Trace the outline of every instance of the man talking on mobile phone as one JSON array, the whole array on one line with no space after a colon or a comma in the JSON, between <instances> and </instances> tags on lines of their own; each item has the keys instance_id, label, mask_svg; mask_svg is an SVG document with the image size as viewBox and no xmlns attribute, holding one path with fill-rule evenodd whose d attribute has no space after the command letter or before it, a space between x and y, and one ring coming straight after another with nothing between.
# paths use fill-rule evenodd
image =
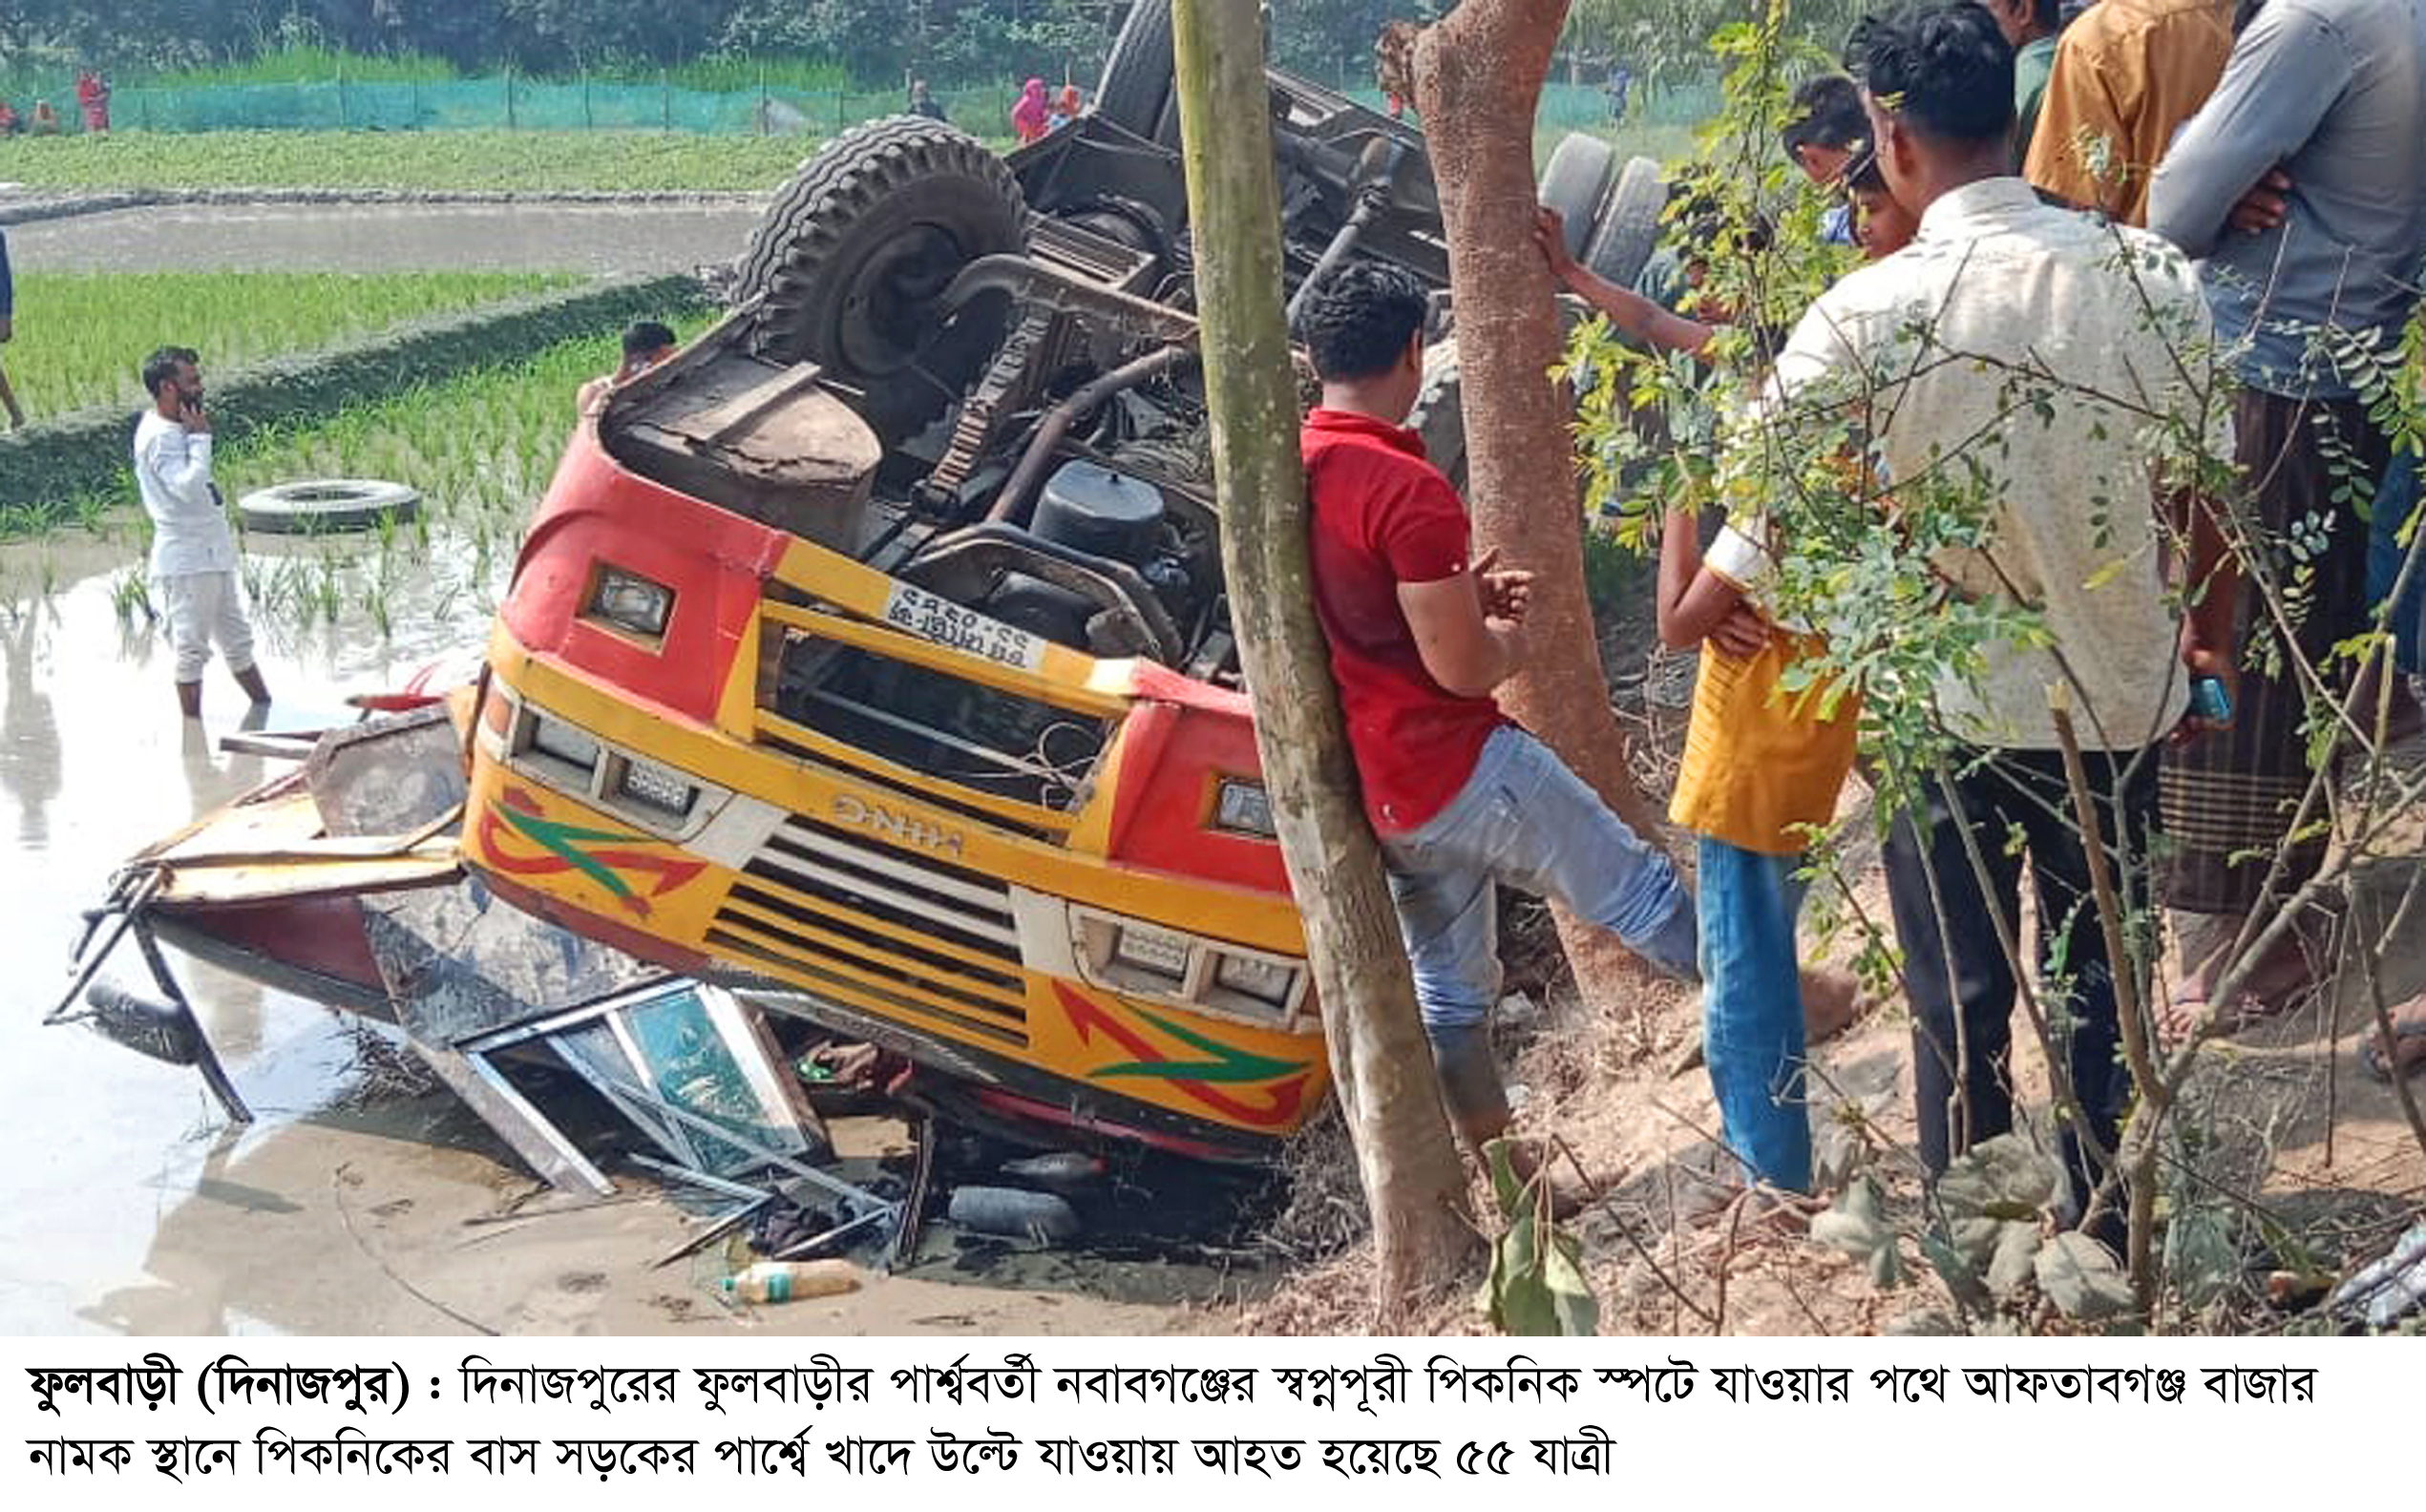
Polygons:
<instances>
[{"instance_id":1,"label":"man talking on mobile phone","mask_svg":"<svg viewBox=\"0 0 2426 1512\"><path fill-rule=\"evenodd\" d=\"M165 346L146 359L139 372L155 405L141 416L133 437L134 466L141 499L155 530L148 569L159 596L174 652L174 677L181 712L191 720L200 715L201 677L215 642L241 687L257 706L268 703L269 693L254 660L251 629L244 616L237 580L237 546L221 497L210 477L213 437L197 351Z\"/></svg>"}]
</instances>

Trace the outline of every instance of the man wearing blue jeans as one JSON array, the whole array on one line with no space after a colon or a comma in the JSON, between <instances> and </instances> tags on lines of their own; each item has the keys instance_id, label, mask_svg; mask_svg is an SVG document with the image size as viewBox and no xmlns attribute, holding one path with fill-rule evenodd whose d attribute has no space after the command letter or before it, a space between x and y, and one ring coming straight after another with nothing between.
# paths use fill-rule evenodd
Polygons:
<instances>
[{"instance_id":1,"label":"man wearing blue jeans","mask_svg":"<svg viewBox=\"0 0 2426 1512\"><path fill-rule=\"evenodd\" d=\"M2370 606L2386 614L2384 627L2393 637L2393 661L2396 672L2413 676L2426 671L2421 643L2426 638L2426 562L2401 581L2409 551L2399 537L2419 498L2419 457L2414 451L2396 451L2377 489L2373 505L2365 593ZM2386 608L2397 585L2401 590L2398 602Z\"/></svg>"},{"instance_id":2,"label":"man wearing blue jeans","mask_svg":"<svg viewBox=\"0 0 2426 1512\"><path fill-rule=\"evenodd\" d=\"M1489 1044L1487 1018L1500 993L1495 888L1503 883L1551 897L1578 917L1611 931L1656 967L1679 979L1694 976L1697 943L1693 906L1665 857L1643 843L1551 750L1503 716L1489 692L1523 665L1529 576L1469 559L1470 533L1461 500L1403 423L1421 386L1425 291L1411 276L1380 263L1355 263L1338 272L1311 299L1299 322L1324 393L1301 432L1311 509L1310 551L1316 608L1328 640L1366 811L1382 846L1421 1010L1452 1123L1476 1150L1506 1129L1510 1112Z\"/></svg>"}]
</instances>

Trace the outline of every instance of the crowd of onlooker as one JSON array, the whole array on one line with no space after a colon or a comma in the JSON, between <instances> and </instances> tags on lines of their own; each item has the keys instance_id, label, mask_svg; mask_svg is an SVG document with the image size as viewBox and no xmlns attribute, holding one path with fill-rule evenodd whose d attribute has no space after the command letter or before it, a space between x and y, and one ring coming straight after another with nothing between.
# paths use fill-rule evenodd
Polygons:
<instances>
[{"instance_id":1,"label":"crowd of onlooker","mask_svg":"<svg viewBox=\"0 0 2426 1512\"><path fill-rule=\"evenodd\" d=\"M1929 556L1944 601L2019 614L1916 699L1950 746L1894 820L1883 855L1912 1027L1920 1157L1931 1173L2015 1122L2010 1050L2018 993L2054 1035L2068 1219L2119 1245L2122 1221L2109 1176L2133 1095L2124 1004L2147 1001L2153 936L2135 924L2111 935L2097 905L2174 911L2184 970L2144 1018L2161 1042L2234 1030L2331 988L2325 830L2311 801L2319 704L2338 704L2346 728L2415 721L2408 683L2337 656L2363 629L2388 623L2399 674L2418 671L2418 598L2384 603L2401 570L2416 470L2373 414L2426 267L2426 6L2401 0L2106 0L2069 17L2051 0L1939 0L1866 20L1846 45L1846 74L1802 86L1782 145L1811 180L1843 191L1822 232L1865 254L1769 351L1749 410L1720 435L1719 453L1774 445L1798 410L1866 416L1851 466L1887 530L1899 505L1963 480L1985 497L1985 534ZM1485 1027L1497 992L1493 888L1516 885L1615 932L1659 969L1704 982L1705 1049L1726 1144L1750 1177L1789 1193L1812 1187L1805 1026L1843 986L1798 964L1796 933L1809 837L1835 814L1868 688L1851 672L1814 686L1793 670L1830 643L1779 597L1793 512L1736 507L1713 538L1688 500L1665 519L1656 605L1663 639L1704 649L1672 816L1699 845L1693 890L1490 698L1527 661L1526 575L1473 558L1459 501L1403 423L1421 382L1422 289L1372 264L1339 274L1310 300L1300 326L1325 391L1305 430L1317 596L1371 819L1382 839L1446 1106L1475 1144L1508 1123ZM1534 228L1552 273L1633 341L1720 361L1728 308L1708 295L1705 230L1622 289L1576 263L1555 214ZM2426 998L2368 1047L2385 1075L2426 1061ZM2024 884L2033 896L2036 940L2019 936ZM2182 437L2232 473L2189 464Z\"/></svg>"},{"instance_id":2,"label":"crowd of onlooker","mask_svg":"<svg viewBox=\"0 0 2426 1512\"><path fill-rule=\"evenodd\" d=\"M110 88L104 75L90 69L79 71L74 88L85 133L105 135L110 129ZM37 98L32 104L30 116L21 116L10 101L0 97L0 136L16 135L55 136L61 132L61 121L54 107L45 98Z\"/></svg>"}]
</instances>

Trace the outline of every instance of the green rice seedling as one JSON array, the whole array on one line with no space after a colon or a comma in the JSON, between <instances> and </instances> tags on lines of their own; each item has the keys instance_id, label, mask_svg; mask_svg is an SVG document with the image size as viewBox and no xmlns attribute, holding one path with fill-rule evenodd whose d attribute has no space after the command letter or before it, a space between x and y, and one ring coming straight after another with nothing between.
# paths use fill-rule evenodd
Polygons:
<instances>
[{"instance_id":1,"label":"green rice seedling","mask_svg":"<svg viewBox=\"0 0 2426 1512\"><path fill-rule=\"evenodd\" d=\"M122 570L112 578L110 588L111 602L116 615L121 623L132 624L138 613L147 623L157 622L159 617L151 600L147 572L143 564L137 563Z\"/></svg>"},{"instance_id":2,"label":"green rice seedling","mask_svg":"<svg viewBox=\"0 0 2426 1512\"><path fill-rule=\"evenodd\" d=\"M611 334L553 346L533 358L364 401L319 424L250 435L222 452L216 470L221 486L231 497L271 483L316 476L388 476L420 491L425 507L411 523L387 522L371 531L289 541L249 540L241 571L260 620L344 643L350 635L418 644L427 637L476 640L494 612L526 523L549 481L576 420L571 398L581 381L607 368L615 358ZM127 493L107 520L139 522ZM695 315L676 323L688 335L705 322Z\"/></svg>"},{"instance_id":3,"label":"green rice seedling","mask_svg":"<svg viewBox=\"0 0 2426 1512\"><path fill-rule=\"evenodd\" d=\"M425 190L768 192L783 182L815 145L814 138L796 136L713 136L664 131L521 131L478 129L419 132L217 131L191 135L122 130L107 135L10 139L7 177L38 188L115 189L158 187L361 188Z\"/></svg>"},{"instance_id":4,"label":"green rice seedling","mask_svg":"<svg viewBox=\"0 0 2426 1512\"><path fill-rule=\"evenodd\" d=\"M143 357L168 340L202 351L206 368L222 370L271 357L318 351L420 318L460 312L519 295L571 286L577 275L528 272L467 272L363 275L292 272L61 273L21 268L17 275L15 338L8 348L9 376L34 420L95 405L120 405L133 411L146 401L137 374Z\"/></svg>"}]
</instances>

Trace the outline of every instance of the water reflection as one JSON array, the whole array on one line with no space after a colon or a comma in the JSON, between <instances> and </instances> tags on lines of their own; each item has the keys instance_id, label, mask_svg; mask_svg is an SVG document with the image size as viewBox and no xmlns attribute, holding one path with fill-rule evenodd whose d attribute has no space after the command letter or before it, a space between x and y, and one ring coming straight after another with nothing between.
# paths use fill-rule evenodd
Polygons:
<instances>
[{"instance_id":1,"label":"water reflection","mask_svg":"<svg viewBox=\"0 0 2426 1512\"><path fill-rule=\"evenodd\" d=\"M153 1062L79 1026L42 1027L39 1017L67 984L61 971L81 926L80 911L99 902L124 858L287 766L286 762L218 748L244 703L215 672L201 725L179 720L157 629L113 604L113 584L141 568L134 545L65 531L43 542L0 543L0 904L12 976L0 1018L0 1097L12 1128L45 1131L41 1153L0 1171L0 1335L111 1329L236 1333L282 1323L249 1272L277 1270L286 1243L331 1220L319 1197L332 1163L321 1133L297 1129L352 1085L355 1047L346 1022L327 1009L168 952L171 966L261 1123L243 1134L227 1128L194 1070ZM415 665L439 647L476 641L483 616L467 598L451 614L417 613L413 644L388 641L348 616L325 636L295 636L271 664L272 682L296 701L243 723L275 731L312 724L311 710L342 710L344 693L388 685L390 664ZM231 1168L266 1142L282 1141L299 1152L292 1163L248 1175ZM104 972L121 986L155 992L131 942ZM257 1189L305 1208L285 1213L247 1195ZM343 1312L300 1321L344 1332ZM401 600L416 603L430 589L414 583Z\"/></svg>"},{"instance_id":2,"label":"water reflection","mask_svg":"<svg viewBox=\"0 0 2426 1512\"><path fill-rule=\"evenodd\" d=\"M26 852L46 850L49 844L49 808L61 790L62 749L51 698L35 676L38 640L53 613L46 604L30 604L9 612L9 624L0 634L0 657L5 657L6 704L0 711L0 782L15 799L18 810L18 840Z\"/></svg>"}]
</instances>

